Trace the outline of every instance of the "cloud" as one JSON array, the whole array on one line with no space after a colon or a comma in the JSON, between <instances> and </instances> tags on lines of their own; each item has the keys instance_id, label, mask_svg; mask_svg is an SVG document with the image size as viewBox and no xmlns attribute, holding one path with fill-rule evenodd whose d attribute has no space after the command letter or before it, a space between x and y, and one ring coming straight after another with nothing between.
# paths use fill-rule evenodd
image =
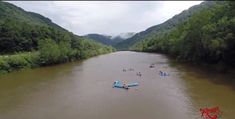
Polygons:
<instances>
[{"instance_id":1,"label":"cloud","mask_svg":"<svg viewBox=\"0 0 235 119\"><path fill-rule=\"evenodd\" d=\"M120 33L129 32L138 32L144 30L149 27L163 22L177 14L193 5L201 3L201 1L148 1L8 1L26 10L38 13L49 18L54 22L78 35L82 35L90 33L98 33L103 34L116 35Z\"/></svg>"}]
</instances>

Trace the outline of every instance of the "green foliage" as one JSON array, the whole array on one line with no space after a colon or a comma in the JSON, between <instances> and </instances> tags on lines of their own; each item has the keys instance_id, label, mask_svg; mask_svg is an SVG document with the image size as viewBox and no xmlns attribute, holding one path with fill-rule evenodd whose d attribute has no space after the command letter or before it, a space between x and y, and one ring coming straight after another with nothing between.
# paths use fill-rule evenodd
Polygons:
<instances>
[{"instance_id":1,"label":"green foliage","mask_svg":"<svg viewBox=\"0 0 235 119\"><path fill-rule=\"evenodd\" d=\"M24 53L13 55L8 55L0 56L0 73L4 73L16 70L30 68L37 67L38 65L38 53L34 53L26 52L28 53Z\"/></svg>"},{"instance_id":2,"label":"green foliage","mask_svg":"<svg viewBox=\"0 0 235 119\"><path fill-rule=\"evenodd\" d=\"M94 56L115 51L112 47L102 45L91 40L83 39L77 41L76 45L73 46L77 48L71 48L71 45L68 38L67 40L65 36L64 39L57 43L53 40L52 39L48 39L40 40L39 43L39 47L37 52L32 52L18 53L14 55L6 55L0 56L0 73L5 73L17 70L28 68L32 68L41 66L50 65L77 60L85 59Z\"/></svg>"},{"instance_id":3,"label":"green foliage","mask_svg":"<svg viewBox=\"0 0 235 119\"><path fill-rule=\"evenodd\" d=\"M9 71L10 70L10 66L6 60L4 60L1 56L0 61L0 73L5 73Z\"/></svg>"},{"instance_id":4,"label":"green foliage","mask_svg":"<svg viewBox=\"0 0 235 119\"><path fill-rule=\"evenodd\" d=\"M60 41L58 45L58 47L60 51L60 57L59 58L60 62L68 62L71 57L71 51L72 53L71 49L72 51L70 43L65 41Z\"/></svg>"},{"instance_id":5,"label":"green foliage","mask_svg":"<svg viewBox=\"0 0 235 119\"><path fill-rule=\"evenodd\" d=\"M32 68L46 65L50 65L67 62L75 60L78 60L114 51L113 48L101 44L78 36L70 32L55 24L49 19L40 15L40 14L29 12L24 11L24 10L9 3L4 2L0 2L0 55L0 73L4 73L12 71L17 70L28 68Z\"/></svg>"},{"instance_id":6,"label":"green foliage","mask_svg":"<svg viewBox=\"0 0 235 119\"><path fill-rule=\"evenodd\" d=\"M42 64L43 65L55 64L59 62L60 52L59 46L58 46L56 42L50 39L45 39L47 40L41 40L39 43L40 60L40 61Z\"/></svg>"},{"instance_id":7,"label":"green foliage","mask_svg":"<svg viewBox=\"0 0 235 119\"><path fill-rule=\"evenodd\" d=\"M151 34L144 38L142 41L138 42L131 47L132 50L143 51L150 51L166 53L176 57L178 59L200 63L218 64L219 69L223 69L225 65L229 67L235 67L235 38L234 33L235 29L235 14L231 14L235 8L233 2L216 2L213 6L196 12L187 20L175 26L170 29L164 31Z\"/></svg>"},{"instance_id":8,"label":"green foliage","mask_svg":"<svg viewBox=\"0 0 235 119\"><path fill-rule=\"evenodd\" d=\"M114 40L111 39L111 36L107 36L98 34L89 34L84 37L91 39L92 40L94 40L100 43L107 45L114 45L115 44Z\"/></svg>"},{"instance_id":9,"label":"green foliage","mask_svg":"<svg viewBox=\"0 0 235 119\"><path fill-rule=\"evenodd\" d=\"M7 53L11 53L23 51L28 51L37 50L37 47L39 39L51 38L52 39L58 42L61 38L62 36L68 34L72 34L70 33L64 32L57 29L53 28L49 26L37 26L28 24L28 23L17 21L13 19L5 19L0 26L0 53L5 54Z\"/></svg>"},{"instance_id":10,"label":"green foliage","mask_svg":"<svg viewBox=\"0 0 235 119\"><path fill-rule=\"evenodd\" d=\"M112 52L116 50L110 46L106 46L99 43L95 42L91 40L86 39L82 39L78 41L77 44L77 50L79 50L81 51L78 51L78 57L82 59L85 59L92 56L98 56L96 55ZM83 49L88 49L86 50L82 50Z\"/></svg>"},{"instance_id":11,"label":"green foliage","mask_svg":"<svg viewBox=\"0 0 235 119\"><path fill-rule=\"evenodd\" d=\"M215 1L211 1L207 2L204 2L199 5L196 5L188 9L177 15L176 15L170 19L163 23L158 25L153 26L149 28L144 31L140 32L136 34L132 37L117 44L114 46L119 50L126 50L134 48L132 46L138 42L140 42L145 39L151 40L149 39L152 39L153 40L155 36L159 37L159 34L161 38L163 34L170 31L170 30L176 28L174 27L182 24L186 22L193 14L205 9L207 9L215 5L216 4L223 4L222 2L218 2L218 3ZM146 48L151 51L155 49L152 48ZM161 44L163 43L164 44L162 41ZM145 45L147 45L146 43Z\"/></svg>"},{"instance_id":12,"label":"green foliage","mask_svg":"<svg viewBox=\"0 0 235 119\"><path fill-rule=\"evenodd\" d=\"M19 55L15 55L10 58L8 58L8 63L10 67L16 69L16 70L24 68L30 68L30 65L28 61L27 63L27 60L23 57L25 56ZM9 69L12 70L14 69Z\"/></svg>"},{"instance_id":13,"label":"green foliage","mask_svg":"<svg viewBox=\"0 0 235 119\"><path fill-rule=\"evenodd\" d=\"M9 3L5 2L0 2L0 54L5 54L28 51L37 50L37 47L39 39L43 39L50 38L58 42L59 39L66 34L69 34L69 37L73 35L74 34L70 33L66 30L55 24L49 19L38 14L30 12L27 12L20 8Z\"/></svg>"}]
</instances>

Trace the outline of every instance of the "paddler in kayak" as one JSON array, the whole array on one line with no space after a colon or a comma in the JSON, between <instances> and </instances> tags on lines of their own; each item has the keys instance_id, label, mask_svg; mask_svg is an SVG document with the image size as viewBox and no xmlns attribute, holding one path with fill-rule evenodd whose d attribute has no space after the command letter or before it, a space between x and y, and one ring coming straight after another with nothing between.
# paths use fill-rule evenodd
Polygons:
<instances>
[{"instance_id":1,"label":"paddler in kayak","mask_svg":"<svg viewBox=\"0 0 235 119\"><path fill-rule=\"evenodd\" d=\"M137 76L141 76L140 77L143 75L139 72L138 71Z\"/></svg>"},{"instance_id":2,"label":"paddler in kayak","mask_svg":"<svg viewBox=\"0 0 235 119\"><path fill-rule=\"evenodd\" d=\"M124 82L123 85L124 90L125 89L129 89L128 84L127 86Z\"/></svg>"}]
</instances>

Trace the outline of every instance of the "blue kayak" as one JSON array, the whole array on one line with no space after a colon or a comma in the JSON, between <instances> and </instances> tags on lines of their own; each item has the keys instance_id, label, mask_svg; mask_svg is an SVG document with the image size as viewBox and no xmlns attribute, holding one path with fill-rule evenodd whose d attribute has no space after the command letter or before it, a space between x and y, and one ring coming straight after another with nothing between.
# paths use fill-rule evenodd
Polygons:
<instances>
[{"instance_id":1,"label":"blue kayak","mask_svg":"<svg viewBox=\"0 0 235 119\"><path fill-rule=\"evenodd\" d=\"M137 83L131 83L126 85L129 87L132 87L140 85Z\"/></svg>"},{"instance_id":2,"label":"blue kayak","mask_svg":"<svg viewBox=\"0 0 235 119\"><path fill-rule=\"evenodd\" d=\"M117 88L125 88L126 89L130 87L138 86L140 84L136 83L132 83L126 84L126 88L120 81L115 81L113 84L113 89L114 87Z\"/></svg>"}]
</instances>

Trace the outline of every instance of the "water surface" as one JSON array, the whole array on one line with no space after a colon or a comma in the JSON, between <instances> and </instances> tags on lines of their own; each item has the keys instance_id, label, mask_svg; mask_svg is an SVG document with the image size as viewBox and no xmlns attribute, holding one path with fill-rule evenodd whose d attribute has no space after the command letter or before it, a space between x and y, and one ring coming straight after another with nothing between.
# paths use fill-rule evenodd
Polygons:
<instances>
[{"instance_id":1,"label":"water surface","mask_svg":"<svg viewBox=\"0 0 235 119\"><path fill-rule=\"evenodd\" d=\"M46 67L30 70L15 72L0 76L0 119L96 119L149 119L200 119L200 115L199 108L204 107L208 107L219 106L223 112L222 119L235 119L235 90L230 86L215 83L210 80L219 76L208 75L189 67L184 66L180 67L171 67L167 58L163 55L157 54L130 52L124 52L118 52L105 55L97 56L81 62L74 62L50 67ZM128 83L137 82L141 85L132 88L128 90L112 88L112 84L116 79ZM170 73L170 76L162 77L158 74L159 70ZM128 69L133 67L134 71L123 72L123 68ZM150 64L155 64L156 68L149 68ZM143 76L139 77L135 73L141 72ZM224 75L219 78L226 78Z\"/></svg>"}]
</instances>

